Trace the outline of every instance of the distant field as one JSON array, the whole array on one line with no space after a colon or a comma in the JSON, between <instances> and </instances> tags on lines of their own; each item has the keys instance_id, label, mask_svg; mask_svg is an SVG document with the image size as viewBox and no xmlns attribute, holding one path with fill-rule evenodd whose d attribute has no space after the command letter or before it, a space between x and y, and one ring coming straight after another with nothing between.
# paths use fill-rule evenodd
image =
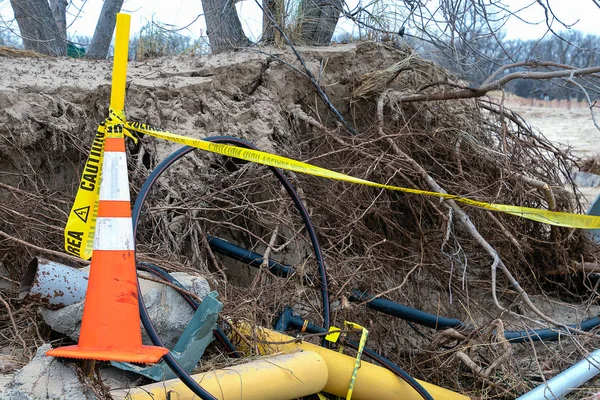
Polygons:
<instances>
[{"instance_id":1,"label":"distant field","mask_svg":"<svg viewBox=\"0 0 600 400\"><path fill-rule=\"evenodd\" d=\"M532 125L538 128L546 137L555 142L571 147L576 155L583 157L588 157L600 155L600 132L593 124L588 104L584 102L579 102L563 100L542 100L522 98L511 94L506 94L504 101L505 106L519 113ZM491 98L498 100L501 98L501 93L496 91L489 94ZM600 108L597 108L597 118L600 119Z\"/></svg>"},{"instance_id":2,"label":"distant field","mask_svg":"<svg viewBox=\"0 0 600 400\"><path fill-rule=\"evenodd\" d=\"M576 155L583 157L590 157L600 155L600 132L594 125L588 108L581 108L568 110L563 108L547 108L524 106L520 107L510 107L520 114L532 125L538 128L546 137L555 142L571 147Z\"/></svg>"},{"instance_id":3,"label":"distant field","mask_svg":"<svg viewBox=\"0 0 600 400\"><path fill-rule=\"evenodd\" d=\"M507 106L520 114L533 126L537 128L549 139L555 142L572 148L574 154L584 158L596 156L600 157L600 131L594 125L587 104L571 102L570 109L566 101L559 103L555 101L545 101L535 100L532 107L530 99L513 98L506 101ZM582 194L582 203L590 204L600 192L600 187L579 187ZM600 110L598 110L598 118L600 118Z\"/></svg>"}]
</instances>

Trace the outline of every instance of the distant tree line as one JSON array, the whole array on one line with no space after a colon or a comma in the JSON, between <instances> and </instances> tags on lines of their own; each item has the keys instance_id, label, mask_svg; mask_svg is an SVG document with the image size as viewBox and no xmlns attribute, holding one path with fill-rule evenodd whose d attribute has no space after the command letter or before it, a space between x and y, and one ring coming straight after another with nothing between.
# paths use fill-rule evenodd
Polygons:
<instances>
[{"instance_id":1,"label":"distant tree line","mask_svg":"<svg viewBox=\"0 0 600 400\"><path fill-rule=\"evenodd\" d=\"M453 44L442 48L417 39L410 41L419 51L424 56L431 59L447 68L473 86L479 86L489 78L499 67L517 63L542 61L554 63L558 66L567 66L571 68L587 68L600 65L600 36L588 34L575 30L570 30L556 35L550 35L540 40L505 39L505 35L500 33L494 35L471 32ZM565 81L518 79L507 84L506 88L516 95L527 98L551 99L572 99L583 100L584 95L580 88ZM585 78L588 87L600 88L600 77L596 74ZM506 72L531 72L531 68L516 67ZM552 71L551 66L541 70Z\"/></svg>"},{"instance_id":2,"label":"distant tree line","mask_svg":"<svg viewBox=\"0 0 600 400\"><path fill-rule=\"evenodd\" d=\"M507 8L501 0L440 0L433 2L410 0L358 0L357 4L339 0L255 0L263 11L263 32L260 43L294 46L299 45L317 46L330 44L339 19L353 22L357 34L338 38L342 40L381 40L401 45L406 42L423 55L453 71L482 95L488 91L506 88L521 96L553 99L584 98L584 90L595 98L600 94L599 74L593 67L599 67L600 36L586 35L573 29L554 13L548 0L537 0L516 11ZM234 2L227 0L201 0L204 18L207 29L205 37L195 41L153 22L144 27L134 39L135 57L147 58L187 52L193 54L217 53L255 45L244 33ZM66 0L10 0L24 47L44 54L65 56L74 44L67 40L66 11L76 5ZM123 0L104 0L93 37L88 41L86 58L106 58L109 53L115 22L115 15L122 8ZM547 35L541 40L507 40L502 29L510 18L518 18L526 23L523 13L531 7L546 14ZM5 26L0 27L0 43L11 43L16 28ZM579 70L575 77L563 74L570 70ZM461 98L471 97L467 91L455 95ZM588 0L597 6L600 16L600 0ZM506 82L497 79L513 74ZM500 86L488 85L495 80ZM521 71L523 77L514 77ZM535 72L535 78L526 75Z\"/></svg>"},{"instance_id":3,"label":"distant tree line","mask_svg":"<svg viewBox=\"0 0 600 400\"><path fill-rule=\"evenodd\" d=\"M296 42L308 45L329 45L343 6L342 0L301 0L295 5L293 18L288 14L290 5L283 0L265 0L259 3L264 13L263 42L274 42L285 29L288 34L298 33ZM23 44L26 49L53 56L66 56L68 47L66 15L69 7L78 8L66 0L10 0ZM251 41L245 36L234 2L227 0L201 0L210 46L213 53L231 50L252 45ZM121 10L124 0L105 0L97 21L96 28L86 53L87 58L103 59L108 55L115 26L115 15ZM163 42L176 40L178 46L182 41L182 37L153 35ZM75 15L82 10L75 9Z\"/></svg>"}]
</instances>

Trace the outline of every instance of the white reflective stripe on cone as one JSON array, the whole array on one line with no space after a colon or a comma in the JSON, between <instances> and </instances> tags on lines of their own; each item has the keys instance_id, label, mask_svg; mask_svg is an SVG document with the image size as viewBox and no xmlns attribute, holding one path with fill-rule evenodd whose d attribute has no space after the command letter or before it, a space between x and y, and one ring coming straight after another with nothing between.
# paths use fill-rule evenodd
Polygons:
<instances>
[{"instance_id":1,"label":"white reflective stripe on cone","mask_svg":"<svg viewBox=\"0 0 600 400\"><path fill-rule=\"evenodd\" d=\"M99 200L124 201L130 202L129 184L127 172L126 152L105 152L103 161L101 175L102 173Z\"/></svg>"},{"instance_id":2,"label":"white reflective stripe on cone","mask_svg":"<svg viewBox=\"0 0 600 400\"><path fill-rule=\"evenodd\" d=\"M132 218L112 217L99 217L96 221L96 227L94 239L94 250L134 250L134 245L132 223Z\"/></svg>"}]
</instances>

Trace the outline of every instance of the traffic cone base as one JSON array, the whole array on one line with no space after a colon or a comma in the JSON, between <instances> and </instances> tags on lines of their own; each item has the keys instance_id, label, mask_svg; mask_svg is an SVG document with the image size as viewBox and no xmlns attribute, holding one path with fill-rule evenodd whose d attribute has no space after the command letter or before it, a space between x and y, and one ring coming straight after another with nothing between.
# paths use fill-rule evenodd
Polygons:
<instances>
[{"instance_id":1,"label":"traffic cone base","mask_svg":"<svg viewBox=\"0 0 600 400\"><path fill-rule=\"evenodd\" d=\"M48 351L45 355L59 357L146 363L156 362L164 355L168 353L168 348L142 345L138 301L138 289L133 250L94 250L93 255L78 345L61 347ZM98 218L108 224L99 223L101 230L113 231L113 227L109 218ZM124 225L131 229L131 218L123 218L127 221ZM119 240L113 244L119 246Z\"/></svg>"},{"instance_id":2,"label":"traffic cone base","mask_svg":"<svg viewBox=\"0 0 600 400\"><path fill-rule=\"evenodd\" d=\"M99 348L97 349L83 348L77 345L66 346L47 351L45 355L49 356L69 358L90 359L105 361L114 361L138 363L155 363L168 353L168 349L161 347L144 345L136 349L123 349Z\"/></svg>"}]
</instances>

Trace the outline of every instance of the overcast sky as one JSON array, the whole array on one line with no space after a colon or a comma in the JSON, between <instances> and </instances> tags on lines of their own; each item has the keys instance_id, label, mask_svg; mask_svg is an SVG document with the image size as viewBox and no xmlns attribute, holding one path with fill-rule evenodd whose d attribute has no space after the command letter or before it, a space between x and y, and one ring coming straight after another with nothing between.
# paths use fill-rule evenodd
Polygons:
<instances>
[{"instance_id":1,"label":"overcast sky","mask_svg":"<svg viewBox=\"0 0 600 400\"><path fill-rule=\"evenodd\" d=\"M201 0L126 0L122 11L132 14L132 33L138 32L140 28L152 20L180 28L189 25L198 15L202 14ZM570 24L576 23L573 28L588 33L600 34L600 8L593 4L593 0L549 0L555 13L561 17L563 22ZM102 0L71 0L72 5L81 8L81 12L71 5L69 10L70 14L67 18L70 25L68 31L70 36L92 36L103 2ZM525 24L514 17L505 27L508 38L534 39L542 36L546 31L543 9L537 3L520 14L526 20L539 23L534 26ZM254 0L242 0L236 4L243 27L247 34L252 38L260 36L262 20L260 10ZM198 18L198 20L180 33L197 38L205 32L205 24L203 18ZM512 10L516 11L536 1L530 0L503 0L505 4ZM9 20L14 17L8 0L0 0L0 9L5 20ZM338 32L348 31L352 34L353 25L349 23L339 23ZM565 29L556 22L554 28L558 30ZM358 0L350 0L350 4ZM430 4L436 0L429 0Z\"/></svg>"}]
</instances>

